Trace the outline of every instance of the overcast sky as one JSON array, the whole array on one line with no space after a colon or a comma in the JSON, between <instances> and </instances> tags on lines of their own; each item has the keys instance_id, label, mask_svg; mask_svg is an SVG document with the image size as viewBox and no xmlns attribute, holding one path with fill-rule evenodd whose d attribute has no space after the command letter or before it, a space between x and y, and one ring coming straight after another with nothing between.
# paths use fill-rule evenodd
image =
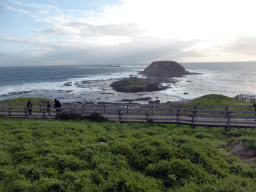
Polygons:
<instances>
[{"instance_id":1,"label":"overcast sky","mask_svg":"<svg viewBox=\"0 0 256 192\"><path fill-rule=\"evenodd\" d=\"M231 61L256 61L256 29L254 20L256 17L255 4L254 0L144 0L28 0L0 0L0 65L4 66L15 65L39 65L72 64L119 64L150 63L157 60L170 60L180 62L208 62Z\"/></svg>"}]
</instances>

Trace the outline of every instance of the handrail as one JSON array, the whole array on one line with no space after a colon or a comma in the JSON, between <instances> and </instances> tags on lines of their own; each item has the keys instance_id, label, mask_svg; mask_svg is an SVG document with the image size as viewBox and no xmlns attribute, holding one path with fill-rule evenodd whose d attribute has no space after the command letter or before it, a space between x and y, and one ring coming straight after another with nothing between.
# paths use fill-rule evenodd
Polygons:
<instances>
[{"instance_id":1,"label":"handrail","mask_svg":"<svg viewBox=\"0 0 256 192\"><path fill-rule=\"evenodd\" d=\"M224 127L228 132L232 127L245 128L256 128L256 105L250 106L244 106L249 110L229 110L231 106L223 106L221 106L227 110L215 110L199 109L198 105L192 105L192 108L180 108L185 105L178 104L179 108L159 108L165 105L126 105L122 104L118 105L84 105L78 104L71 107L53 108L47 108L47 104L36 105L32 108L27 108L23 105L3 105L0 111L0 115L11 117L22 117L26 118L30 117L39 118L53 118L56 114L64 112L65 113L74 113L86 115L97 112L113 121L128 122L145 122L151 118L155 123L159 123L183 125L190 125L193 129L197 126L205 126ZM29 114L29 109L32 109L32 115ZM51 116L47 114L50 109ZM242 106L232 106L234 108ZM253 106L255 110L251 110Z\"/></svg>"}]
</instances>

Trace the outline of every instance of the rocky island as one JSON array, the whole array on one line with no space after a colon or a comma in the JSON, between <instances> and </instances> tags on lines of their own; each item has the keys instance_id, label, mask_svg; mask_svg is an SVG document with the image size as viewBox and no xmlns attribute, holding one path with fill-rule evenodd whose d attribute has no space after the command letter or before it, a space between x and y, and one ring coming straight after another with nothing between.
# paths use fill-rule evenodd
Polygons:
<instances>
[{"instance_id":1,"label":"rocky island","mask_svg":"<svg viewBox=\"0 0 256 192\"><path fill-rule=\"evenodd\" d=\"M126 78L112 83L111 86L115 91L122 92L126 92L133 93L147 91L155 91L164 90L168 88L167 86L161 86L159 82L154 79L145 79L134 77L129 77L131 78Z\"/></svg>"},{"instance_id":2,"label":"rocky island","mask_svg":"<svg viewBox=\"0 0 256 192\"><path fill-rule=\"evenodd\" d=\"M188 75L191 73L187 71L185 71L185 68L181 65L174 61L156 61L152 63L141 72L139 73L143 74L149 78L153 77L170 78L176 77L180 77L184 75Z\"/></svg>"},{"instance_id":3,"label":"rocky island","mask_svg":"<svg viewBox=\"0 0 256 192\"><path fill-rule=\"evenodd\" d=\"M177 81L171 78L176 77L180 77L184 75L188 75L192 73L185 70L185 68L176 62L172 61L155 61L143 70L145 71L139 72L144 75L145 75L146 78L142 78L132 77L123 79L112 83L111 86L115 91L122 92L131 92L131 93L147 91L147 92L164 90L170 87L168 86L163 86L162 83L174 83Z\"/></svg>"}]
</instances>

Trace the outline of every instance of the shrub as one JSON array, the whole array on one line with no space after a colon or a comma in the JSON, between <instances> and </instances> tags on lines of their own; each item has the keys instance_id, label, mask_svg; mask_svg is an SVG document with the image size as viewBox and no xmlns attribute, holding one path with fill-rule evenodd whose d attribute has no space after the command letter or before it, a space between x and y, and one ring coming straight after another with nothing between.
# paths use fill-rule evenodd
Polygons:
<instances>
[{"instance_id":1,"label":"shrub","mask_svg":"<svg viewBox=\"0 0 256 192\"><path fill-rule=\"evenodd\" d=\"M148 124L152 126L154 124L154 120L149 118L146 122Z\"/></svg>"},{"instance_id":2,"label":"shrub","mask_svg":"<svg viewBox=\"0 0 256 192\"><path fill-rule=\"evenodd\" d=\"M105 122L109 121L108 119L96 112L91 115L87 116L82 116L81 114L71 113L58 113L55 118L55 119L60 120L89 120L93 122Z\"/></svg>"},{"instance_id":3,"label":"shrub","mask_svg":"<svg viewBox=\"0 0 256 192\"><path fill-rule=\"evenodd\" d=\"M55 117L55 119L60 120L81 120L82 116L82 115L74 113L57 113Z\"/></svg>"},{"instance_id":4,"label":"shrub","mask_svg":"<svg viewBox=\"0 0 256 192\"><path fill-rule=\"evenodd\" d=\"M93 122L105 122L110 121L108 119L96 112L94 113L93 114L86 117L85 118Z\"/></svg>"},{"instance_id":5,"label":"shrub","mask_svg":"<svg viewBox=\"0 0 256 192\"><path fill-rule=\"evenodd\" d=\"M35 181L40 179L40 176L42 172L40 169L34 166L22 166L18 168L18 172L21 174L25 175L26 178L31 181Z\"/></svg>"},{"instance_id":6,"label":"shrub","mask_svg":"<svg viewBox=\"0 0 256 192\"><path fill-rule=\"evenodd\" d=\"M161 179L166 187L168 187L176 185L183 185L185 180L189 180L192 176L192 178L196 178L197 182L204 182L208 180L208 173L202 170L201 167L194 164L190 161L187 159L182 160L180 159L175 159L171 161L159 161L158 163L154 164L148 164L150 165L146 167L146 174L155 178Z\"/></svg>"},{"instance_id":7,"label":"shrub","mask_svg":"<svg viewBox=\"0 0 256 192\"><path fill-rule=\"evenodd\" d=\"M162 191L160 186L162 185L161 181L158 180L154 178L145 176L141 173L132 171L133 170L121 169L117 174L110 178L108 183L107 183L102 187L102 191L110 191L117 192L121 191L132 192L158 192Z\"/></svg>"},{"instance_id":8,"label":"shrub","mask_svg":"<svg viewBox=\"0 0 256 192\"><path fill-rule=\"evenodd\" d=\"M65 190L65 186L64 182L58 179L52 178L44 178L39 181L40 185L42 191L59 191L57 192L67 191Z\"/></svg>"},{"instance_id":9,"label":"shrub","mask_svg":"<svg viewBox=\"0 0 256 192\"><path fill-rule=\"evenodd\" d=\"M208 138L213 138L213 136L209 134L205 133L198 133L194 136L199 139Z\"/></svg>"}]
</instances>

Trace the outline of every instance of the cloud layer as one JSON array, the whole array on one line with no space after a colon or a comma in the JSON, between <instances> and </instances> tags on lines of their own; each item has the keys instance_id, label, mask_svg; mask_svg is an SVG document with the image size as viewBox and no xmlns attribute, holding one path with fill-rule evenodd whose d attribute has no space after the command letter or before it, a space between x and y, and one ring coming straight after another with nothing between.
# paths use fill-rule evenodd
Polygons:
<instances>
[{"instance_id":1,"label":"cloud layer","mask_svg":"<svg viewBox=\"0 0 256 192\"><path fill-rule=\"evenodd\" d=\"M179 62L230 61L256 60L256 53L255 49L256 37L256 31L251 22L255 15L253 8L244 5L253 1L245 1L243 5L238 1L221 1L217 0L213 2L197 0L193 1L182 0L178 1L160 0L156 2L151 0L145 1L123 0L121 4L103 7L100 11L88 10L76 10L62 9L56 6L41 4L30 4L17 1L9 1L2 4L8 12L26 15L31 20L31 24L26 23L26 33L15 36L0 33L0 43L8 45L11 44L17 47L15 50L0 49L0 65L11 65L84 64L109 64L150 63L155 60L175 60ZM23 46L29 46L29 48L23 48ZM246 24L245 19L250 24ZM244 14L236 14L239 12ZM245 11L242 10L246 7Z\"/></svg>"}]
</instances>

